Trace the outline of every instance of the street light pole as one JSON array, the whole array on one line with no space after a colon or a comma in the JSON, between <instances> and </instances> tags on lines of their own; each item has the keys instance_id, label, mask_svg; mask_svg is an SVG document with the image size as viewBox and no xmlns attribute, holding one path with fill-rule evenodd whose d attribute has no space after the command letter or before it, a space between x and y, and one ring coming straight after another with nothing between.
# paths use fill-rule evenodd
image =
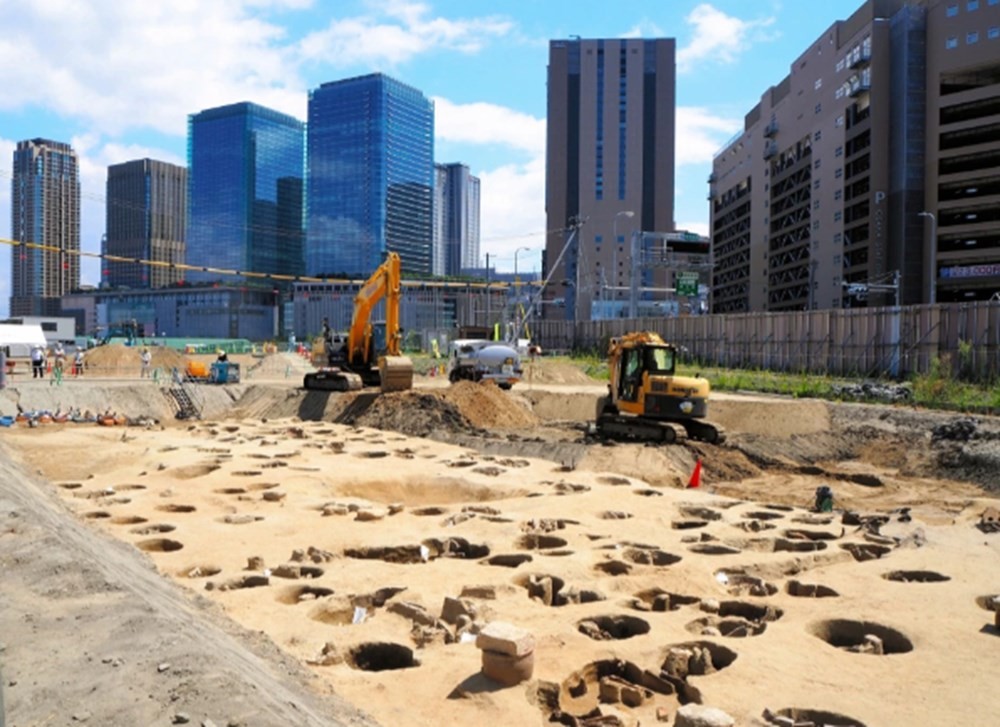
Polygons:
<instances>
[{"instance_id":1,"label":"street light pole","mask_svg":"<svg viewBox=\"0 0 1000 727\"><path fill-rule=\"evenodd\" d=\"M614 265L613 270L613 281L616 288L617 288L619 284L617 266L617 247L618 243L617 228L617 223L620 216L631 218L635 217L635 212L631 210L624 210L617 213L616 214L613 221L613 245L615 246L613 249L613 261Z\"/></svg>"},{"instance_id":2,"label":"street light pole","mask_svg":"<svg viewBox=\"0 0 1000 727\"><path fill-rule=\"evenodd\" d=\"M515 283L517 282L518 270L518 262L517 264L518 256L519 251L530 251L532 248L525 246L516 249L514 253L514 271Z\"/></svg>"},{"instance_id":3,"label":"street light pole","mask_svg":"<svg viewBox=\"0 0 1000 727\"><path fill-rule=\"evenodd\" d=\"M514 343L521 336L521 317L519 308L521 298L520 283L518 275L518 253L522 251L530 251L531 247L523 246L516 249L514 253L514 283L513 287L514 293L514 307L513 316L515 323Z\"/></svg>"},{"instance_id":4,"label":"street light pole","mask_svg":"<svg viewBox=\"0 0 1000 727\"><path fill-rule=\"evenodd\" d=\"M929 218L931 222L930 246L930 270L929 281L928 301L931 305L936 303L936 294L937 272L936 266L937 248L937 221L934 213L926 211L922 211L917 215Z\"/></svg>"}]
</instances>

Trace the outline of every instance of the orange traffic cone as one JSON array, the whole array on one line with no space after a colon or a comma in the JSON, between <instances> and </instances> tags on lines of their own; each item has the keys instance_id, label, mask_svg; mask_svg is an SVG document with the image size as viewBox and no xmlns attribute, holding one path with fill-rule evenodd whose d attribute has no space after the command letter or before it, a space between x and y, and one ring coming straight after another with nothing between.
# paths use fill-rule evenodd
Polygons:
<instances>
[{"instance_id":1,"label":"orange traffic cone","mask_svg":"<svg viewBox=\"0 0 1000 727\"><path fill-rule=\"evenodd\" d=\"M699 488L700 484L702 468L702 463L701 458L697 459L695 467L689 480L686 488Z\"/></svg>"}]
</instances>

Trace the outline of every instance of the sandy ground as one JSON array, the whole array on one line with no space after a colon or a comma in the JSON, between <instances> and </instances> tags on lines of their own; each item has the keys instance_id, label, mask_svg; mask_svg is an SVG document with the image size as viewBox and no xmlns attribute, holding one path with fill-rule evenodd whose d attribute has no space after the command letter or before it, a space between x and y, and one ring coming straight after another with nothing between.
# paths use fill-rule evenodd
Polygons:
<instances>
[{"instance_id":1,"label":"sandy ground","mask_svg":"<svg viewBox=\"0 0 1000 727\"><path fill-rule=\"evenodd\" d=\"M365 724L359 708L380 724L546 724L553 715L571 725L596 709L618 718L590 724L652 724L692 700L723 709L741 724L760 724L765 710L830 724L996 724L987 695L996 678L998 635L989 599L1000 592L1000 536L976 529L981 514L995 502L1000 424L982 418L965 435L957 417L903 410L750 397L715 397L711 415L731 433L727 445L607 446L587 440L581 430L601 386L533 381L512 396L473 387L422 388L385 397L351 397L294 391L301 366L293 357L273 357L255 383L204 390L209 420L117 429L67 424L2 431L0 646L8 724L170 724L181 711L196 724ZM468 635L496 619L525 628L536 639L533 679L505 689L480 674L481 655ZM168 423L169 408L157 387L71 384L60 396L95 408L137 406ZM33 386L0 399L0 408L53 401L55 387ZM833 488L838 512L823 516L808 510L820 485ZM641 685L627 706L611 697L616 677ZM877 636L884 655L847 650L868 636ZM701 488L683 488L699 458L704 468ZM678 646L701 666L678 668ZM452 608L469 617L454 624Z\"/></svg>"}]
</instances>

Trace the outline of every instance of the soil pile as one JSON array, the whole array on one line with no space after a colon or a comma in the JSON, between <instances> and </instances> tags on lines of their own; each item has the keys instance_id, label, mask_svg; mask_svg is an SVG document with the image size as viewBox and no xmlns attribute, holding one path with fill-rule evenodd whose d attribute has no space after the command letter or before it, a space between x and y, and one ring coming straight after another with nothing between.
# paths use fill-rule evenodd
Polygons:
<instances>
[{"instance_id":1,"label":"soil pile","mask_svg":"<svg viewBox=\"0 0 1000 727\"><path fill-rule=\"evenodd\" d=\"M491 382L478 383L466 382L458 382L442 392L443 397L455 406L472 425L484 429L516 429L539 426L540 422L536 416L516 398L504 392Z\"/></svg>"},{"instance_id":2,"label":"soil pile","mask_svg":"<svg viewBox=\"0 0 1000 727\"><path fill-rule=\"evenodd\" d=\"M466 433L477 430L493 431L532 428L539 425L539 421L526 406L491 383L460 382L440 391L414 390L377 396L357 417L349 417L352 423L375 428L393 430L415 436L426 436L435 432Z\"/></svg>"},{"instance_id":3,"label":"soil pile","mask_svg":"<svg viewBox=\"0 0 1000 727\"><path fill-rule=\"evenodd\" d=\"M129 347L118 344L108 344L87 351L85 355L86 372L93 375L138 375L141 368L141 347ZM160 368L170 370L176 367L183 372L186 368L188 359L177 351L160 346L149 347L152 356L151 368Z\"/></svg>"},{"instance_id":4,"label":"soil pile","mask_svg":"<svg viewBox=\"0 0 1000 727\"><path fill-rule=\"evenodd\" d=\"M582 385L603 383L589 377L578 367L572 364L560 361L556 361L540 358L533 362L528 359L522 359L522 364L524 371L521 382L539 384L575 384Z\"/></svg>"}]
</instances>

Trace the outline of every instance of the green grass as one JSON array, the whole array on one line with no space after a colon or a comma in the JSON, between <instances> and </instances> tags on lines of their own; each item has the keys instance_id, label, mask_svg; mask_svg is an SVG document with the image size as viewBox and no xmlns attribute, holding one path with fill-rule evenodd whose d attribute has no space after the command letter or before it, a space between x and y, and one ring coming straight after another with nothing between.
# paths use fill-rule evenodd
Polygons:
<instances>
[{"instance_id":1,"label":"green grass","mask_svg":"<svg viewBox=\"0 0 1000 727\"><path fill-rule=\"evenodd\" d=\"M715 391L748 391L784 395L796 398L816 398L838 401L845 400L838 388L860 383L864 380L807 373L791 373L762 370L731 369L699 365L695 363L680 363L677 370L679 375L692 376L699 374L708 379ZM960 380L949 373L949 367L935 361L929 373L912 377L908 382L912 395L906 404L942 410L977 413L1000 413L1000 385L993 383L975 383ZM603 358L595 353L584 353L563 359L577 366L595 379L608 380L607 365ZM899 383L889 380L878 382L889 385Z\"/></svg>"}]
</instances>

